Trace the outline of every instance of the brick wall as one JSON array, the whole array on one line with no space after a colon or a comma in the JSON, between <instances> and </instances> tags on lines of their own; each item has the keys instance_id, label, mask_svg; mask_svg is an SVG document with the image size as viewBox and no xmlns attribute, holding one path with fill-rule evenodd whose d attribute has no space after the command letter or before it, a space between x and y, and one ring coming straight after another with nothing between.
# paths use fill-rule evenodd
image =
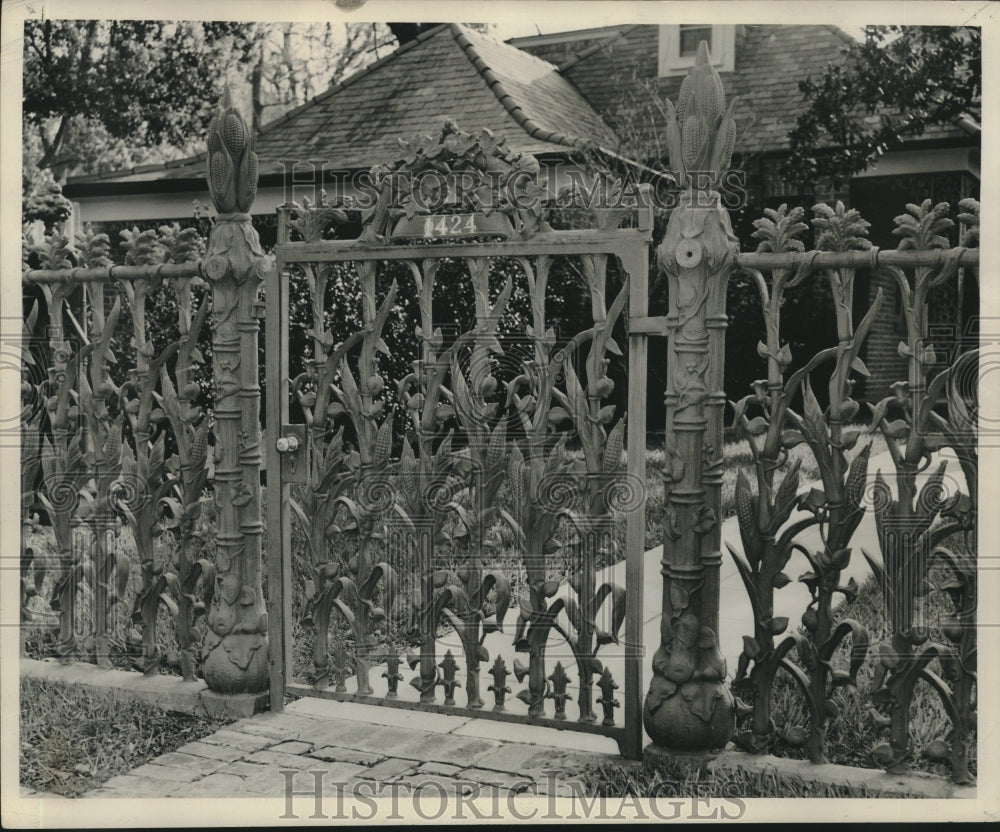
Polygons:
<instances>
[{"instance_id":1,"label":"brick wall","mask_svg":"<svg viewBox=\"0 0 1000 832\"><path fill-rule=\"evenodd\" d=\"M740 96L734 116L738 127L736 151L745 155L787 149L787 135L802 104L798 81L822 72L828 62L838 61L845 42L833 27L808 25L749 25L742 27L737 39L734 71L721 73L727 97ZM622 38L604 38L606 46L567 68L565 74L626 142L625 152L648 159L662 156L664 126L661 102L665 96L675 100L684 74L658 78L658 25L640 25L629 30ZM558 66L602 41L594 39L545 44L519 43L518 47Z\"/></svg>"},{"instance_id":2,"label":"brick wall","mask_svg":"<svg viewBox=\"0 0 1000 832\"><path fill-rule=\"evenodd\" d=\"M878 289L882 288L884 297L882 311L877 317L867 338L863 352L863 359L871 374L855 392L869 402L874 403L890 394L889 385L907 378L907 361L898 352L898 343L906 337L898 304L899 300L898 289L890 275L879 274L869 277L868 305L874 302Z\"/></svg>"}]
</instances>

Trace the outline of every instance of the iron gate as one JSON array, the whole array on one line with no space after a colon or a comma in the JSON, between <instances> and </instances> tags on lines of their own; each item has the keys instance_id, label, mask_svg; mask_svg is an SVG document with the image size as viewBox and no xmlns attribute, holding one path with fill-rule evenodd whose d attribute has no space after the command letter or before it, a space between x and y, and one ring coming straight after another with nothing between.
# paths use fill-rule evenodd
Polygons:
<instances>
[{"instance_id":1,"label":"iron gate","mask_svg":"<svg viewBox=\"0 0 1000 832\"><path fill-rule=\"evenodd\" d=\"M279 207L276 267L267 280L267 377L283 384L267 393L267 525L271 537L268 580L272 708L287 694L349 700L578 730L613 737L624 755L638 759L642 746L642 562L644 535L646 332L628 335L627 390L627 420L608 400L616 385L608 375L610 356L622 354L611 332L617 322L646 317L652 206L584 211L592 227L553 231L528 190L498 178L538 173L535 159L510 153L486 131L476 138L447 126L439 138L424 137L414 156L381 173L377 202L365 214L361 236L348 240L323 239L329 225L347 217L326 203ZM594 324L582 333L557 333L545 316L549 278L567 257L578 267L589 294ZM389 331L400 327L409 298L416 298L418 323L413 369L401 379L384 378ZM430 158L477 186L443 198L438 211L420 211L406 183L426 184ZM462 331L435 319L442 292L459 292L453 277L444 285L440 274L461 263L471 288L474 324ZM337 297L358 299L358 324L348 336L335 339L331 327L357 310L329 307L330 288ZM310 356L293 355L295 307L308 312ZM503 331L513 297L520 297L528 323L519 332ZM491 211L471 199L488 180L498 201ZM292 662L301 639L312 641L311 660ZM409 285L383 276L404 266ZM490 281L492 271L505 268L506 279ZM294 665L307 668L304 679L294 679Z\"/></svg>"}]
</instances>

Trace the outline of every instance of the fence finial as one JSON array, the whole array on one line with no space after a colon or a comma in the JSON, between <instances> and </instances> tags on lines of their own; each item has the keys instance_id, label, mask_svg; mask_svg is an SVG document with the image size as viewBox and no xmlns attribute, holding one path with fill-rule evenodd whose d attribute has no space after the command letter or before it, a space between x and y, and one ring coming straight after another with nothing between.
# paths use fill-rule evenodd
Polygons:
<instances>
[{"instance_id":1,"label":"fence finial","mask_svg":"<svg viewBox=\"0 0 1000 832\"><path fill-rule=\"evenodd\" d=\"M208 131L207 179L210 193L217 211L221 214L248 213L255 198L258 180L258 160L254 149L254 138L244 119L232 103L232 95L228 85L224 90L220 107L211 120Z\"/></svg>"}]
</instances>

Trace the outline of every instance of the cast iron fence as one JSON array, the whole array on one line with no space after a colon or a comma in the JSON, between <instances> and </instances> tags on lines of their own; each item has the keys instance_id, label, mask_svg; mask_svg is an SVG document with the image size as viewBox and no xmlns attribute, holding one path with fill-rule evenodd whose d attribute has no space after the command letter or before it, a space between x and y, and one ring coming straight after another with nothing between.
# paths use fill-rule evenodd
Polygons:
<instances>
[{"instance_id":1,"label":"cast iron fence","mask_svg":"<svg viewBox=\"0 0 1000 832\"><path fill-rule=\"evenodd\" d=\"M107 236L87 230L73 242L57 230L24 250L41 268L26 271L26 279L42 288L45 306L33 302L24 323L21 446L22 506L28 534L34 507L45 511L54 537L54 556L24 543L21 560L21 622L34 618L29 600L43 591L46 572L52 572L47 605L59 616L54 651L64 661L86 657L108 667L114 654L131 655L137 667L149 675L159 672L162 639L158 633L161 606L166 609L175 630L176 656L170 657L187 680L194 680L201 634L195 623L211 604L215 570L208 548L212 529L201 520L202 494L209 477L209 425L193 375L202 358L197 343L211 305L198 274L205 243L196 233L168 227L162 234L144 233L127 238L127 266L110 267ZM156 340L167 342L157 349L147 318L155 299L172 301L176 314L173 331L157 331ZM36 339L40 311L48 323L45 339ZM134 563L139 569L138 587L130 575Z\"/></svg>"},{"instance_id":2,"label":"cast iron fence","mask_svg":"<svg viewBox=\"0 0 1000 832\"><path fill-rule=\"evenodd\" d=\"M815 206L816 250L803 251L804 213L783 207L757 221L758 251L740 254L712 183L728 166L734 140L721 83L704 48L682 88L670 129L671 162L685 193L672 213L658 257L670 289L668 315L649 318L643 292L622 281L606 303L608 253L639 266L648 255L642 232L606 225L607 251L595 249L593 231L562 252L578 255L592 301L594 328L559 347L544 310L553 237L539 214L472 220L476 234L500 231L507 242L443 241L451 220L379 204L361 241L321 241L333 206L290 206L279 211L279 269L262 253L248 216L257 181L250 134L233 108L223 108L210 129L209 184L218 212L205 255L190 231L130 236L128 266L108 266L107 240L88 232L74 244L56 232L25 253L24 282L42 286L45 304L25 311L21 489L26 518L37 494L52 527L57 556L22 547L22 621L36 615L43 586L57 622L56 654L64 661L89 656L106 665L112 638L110 611L120 607L130 578L120 542L126 527L133 535L141 574L130 617L142 646L138 667L157 672L160 609L175 621L179 664L186 679L196 676L199 640L209 687L222 693L263 692L270 676L272 708L280 708L290 673L292 605L289 516L298 518L310 574L301 584L312 642L312 690L369 695L373 634L404 594L411 607L412 653L385 652L386 700L397 696L403 661L418 671L412 684L425 705L443 688L445 710L482 711L481 670L491 660L482 642L507 616L518 577L490 562L506 533L523 562L525 587L514 636L528 663L490 666L493 713L507 707L511 673L528 684L518 695L534 718L553 700L553 723L567 717L568 665L543 663L547 635L565 622L578 674L577 722L593 724L595 676L606 726L614 726L615 683L595 661L598 645L614 638L629 604L618 586L597 586L594 566L610 547L608 484L620 459L625 421L605 403L614 322L626 318L631 349L629 431L642 407L646 336L666 336L668 368L661 638L643 716L653 742L674 749L719 747L730 739L755 754L783 742L804 747L813 763L825 761L827 727L841 716L834 692L855 683L865 662L875 667L869 719L889 737L870 753L894 773L913 762L911 707L921 682L940 698L952 725L929 749L968 783L976 712L978 354L976 338L945 355L929 331L927 310L936 288L959 268L978 270L978 202L961 202L962 246L947 247L948 205L912 204L897 219L898 249L872 249L860 214L839 204ZM269 395L268 481L276 541L269 541L270 620L262 596L258 320L269 309L269 333L288 332L286 270L296 270L313 305L312 353L292 377L280 351L269 352L268 385L287 388L305 428L289 430L289 397ZM725 414L751 452L754 483L739 473L734 490L739 542L727 547L745 587L753 620L731 684L718 645L723 425ZM909 369L885 400L864 403L852 397L867 332L890 301L881 294L856 324L852 288L858 268L892 275L907 327L898 349ZM765 376L733 402L721 387L726 283L737 268L750 275L761 297ZM395 438L378 359L388 318L404 292L416 299L420 325L414 373L393 382L412 427L408 438ZM808 279L827 280L836 310L831 345L813 356L793 356L781 336L783 294ZM873 512L879 552L862 550L881 589L888 636L881 645L849 613L858 585L844 580L866 510ZM473 288L473 326L446 334L434 319L435 276L444 257L463 261ZM530 327L518 375L498 379L498 327L519 278L528 286ZM362 292L361 328L339 345L330 338L324 286L348 260ZM809 601L799 626L773 612L793 554L806 558ZM199 404L197 341L211 310L214 427ZM776 728L773 698L782 675L792 680L806 706L806 723ZM560 523L576 532L565 544L579 568L554 577L544 567ZM149 332L150 302L165 289L178 310L173 335ZM797 445L805 445L819 472L820 485L801 490L799 463L785 464ZM638 673L625 690L623 735L639 737ZM870 476L871 433L883 436L895 477ZM416 291L397 282L378 288L379 260L404 262ZM545 479L575 486L559 511L539 493ZM488 254L517 257L515 272L491 284ZM439 653L435 643L443 619L458 637L460 655ZM390 550L414 571L409 593L398 593L402 575L384 558ZM392 232L409 223L435 247L393 241ZM479 140L448 127L438 143L462 144L474 157ZM644 450L630 438L627 474L642 476ZM206 490L217 508L213 541L204 541ZM84 595L92 626L81 641L78 610ZM347 621L352 656L344 628L328 641L332 614ZM934 594L946 595L953 611L935 619ZM435 547L450 550L456 568L435 565ZM32 342L40 312L49 318L46 338ZM594 614L604 603L612 627L601 633ZM112 347L128 317L133 341ZM627 648L642 638L636 624L626 627ZM641 531L629 533L626 549L641 548ZM157 527L168 535L163 557L157 552ZM565 448L569 432L581 448L575 456ZM257 293L270 274L265 304ZM628 583L642 571L632 559Z\"/></svg>"}]
</instances>

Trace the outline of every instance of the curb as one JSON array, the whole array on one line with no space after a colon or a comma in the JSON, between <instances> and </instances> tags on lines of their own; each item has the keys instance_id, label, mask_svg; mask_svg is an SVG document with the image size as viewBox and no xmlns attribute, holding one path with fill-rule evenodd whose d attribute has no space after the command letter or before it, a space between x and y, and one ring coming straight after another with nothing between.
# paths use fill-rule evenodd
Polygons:
<instances>
[{"instance_id":1,"label":"curb","mask_svg":"<svg viewBox=\"0 0 1000 832\"><path fill-rule=\"evenodd\" d=\"M85 663L62 664L55 660L39 660L21 657L20 662L20 677L111 691L120 690L151 703L165 710L191 714L204 717L237 719L251 716L264 710L269 702L268 693L254 694L222 695L210 691L203 679L188 683L179 677L166 675L146 676L137 672L101 668Z\"/></svg>"}]
</instances>

